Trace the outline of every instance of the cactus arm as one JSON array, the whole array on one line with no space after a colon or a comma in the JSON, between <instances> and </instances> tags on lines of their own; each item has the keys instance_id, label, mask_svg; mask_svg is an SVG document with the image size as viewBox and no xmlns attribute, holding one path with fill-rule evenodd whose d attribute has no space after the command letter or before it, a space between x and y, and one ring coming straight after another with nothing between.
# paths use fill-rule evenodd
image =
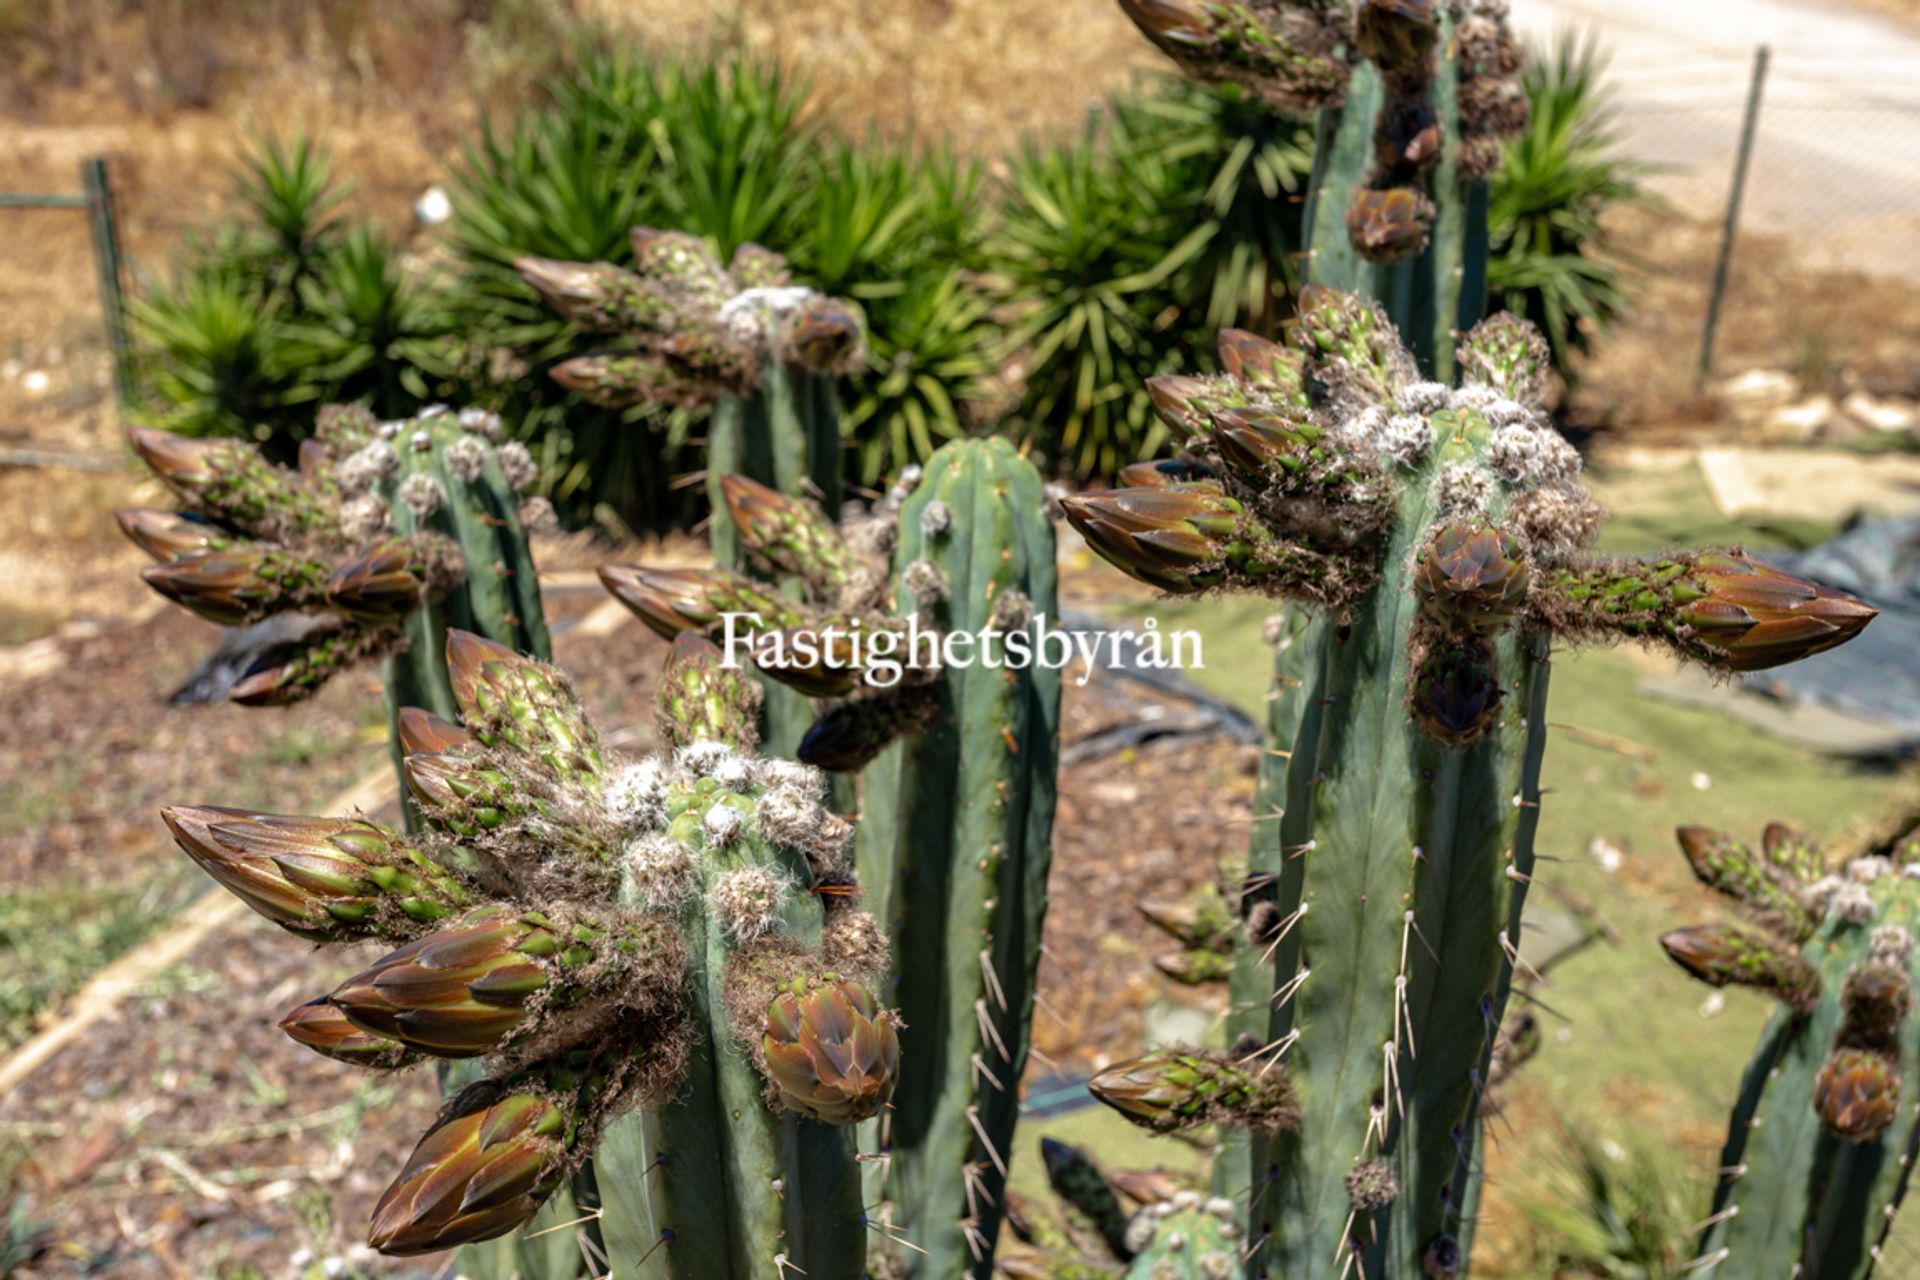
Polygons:
<instances>
[{"instance_id":1,"label":"cactus arm","mask_svg":"<svg viewBox=\"0 0 1920 1280\"><path fill-rule=\"evenodd\" d=\"M933 729L890 750L868 773L865 863L887 903L896 957L894 996L907 1023L902 1035L903 1081L893 1116L886 1187L902 1236L928 1252L908 1258L915 1275L989 1275L1017 1109L1017 1084L1025 1063L1050 849L1058 726L1059 673L1049 670L1010 671L978 664L948 668L941 689L943 719ZM980 632L1014 591L1029 599L1033 615L1056 613L1053 537L1039 475L1005 441L994 439L950 444L929 463L925 479L903 508L896 569L927 557L942 570L949 587L936 619L943 632ZM923 513L937 500L952 512L942 531L929 536ZM871 843L876 834L891 834L889 849Z\"/></svg>"},{"instance_id":2,"label":"cactus arm","mask_svg":"<svg viewBox=\"0 0 1920 1280\"><path fill-rule=\"evenodd\" d=\"M1732 1115L1709 1221L1696 1250L1701 1261L1717 1257L1716 1274L1735 1278L1775 1274L1782 1259L1798 1258L1799 1274L1810 1280L1847 1280L1869 1274L1903 1196L1919 1124L1913 1120L1919 1046L1910 1026L1902 1036L1898 1067L1903 1083L1897 1114L1903 1118L1874 1141L1845 1142L1826 1131L1812 1102L1817 1077L1845 1017L1840 1001L1833 997L1848 971L1870 956L1874 926L1899 925L1911 931L1920 923L1920 895L1904 881L1888 887L1872 925L1855 924L1837 916L1827 919L1803 952L1819 968L1827 994L1806 1017L1779 1008L1763 1033ZM1920 978L1920 968L1909 956L1908 975Z\"/></svg>"}]
</instances>

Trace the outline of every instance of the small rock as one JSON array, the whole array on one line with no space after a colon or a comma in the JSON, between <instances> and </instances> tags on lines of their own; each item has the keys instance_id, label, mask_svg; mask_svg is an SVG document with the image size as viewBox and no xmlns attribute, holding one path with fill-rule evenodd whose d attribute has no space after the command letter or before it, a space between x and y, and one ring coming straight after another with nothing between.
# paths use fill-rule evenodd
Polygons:
<instances>
[{"instance_id":1,"label":"small rock","mask_svg":"<svg viewBox=\"0 0 1920 1280\"><path fill-rule=\"evenodd\" d=\"M1791 403L1801 396L1802 389L1798 379L1786 371L1771 369L1753 369L1723 381L1718 388L1719 395L1737 415L1759 415Z\"/></svg>"},{"instance_id":2,"label":"small rock","mask_svg":"<svg viewBox=\"0 0 1920 1280\"><path fill-rule=\"evenodd\" d=\"M1704 791L1711 789L1712 781L1710 775L1703 771L1696 771L1691 774L1690 782L1695 790Z\"/></svg>"},{"instance_id":3,"label":"small rock","mask_svg":"<svg viewBox=\"0 0 1920 1280\"><path fill-rule=\"evenodd\" d=\"M1808 441L1819 435L1837 416L1838 408L1831 396L1819 394L1794 403L1778 407L1766 415L1762 425L1762 433L1768 440L1789 441Z\"/></svg>"},{"instance_id":4,"label":"small rock","mask_svg":"<svg viewBox=\"0 0 1920 1280\"><path fill-rule=\"evenodd\" d=\"M1893 398L1877 398L1856 390L1840 406L1847 415L1873 430L1887 432L1910 433L1920 426L1920 411L1912 403Z\"/></svg>"},{"instance_id":5,"label":"small rock","mask_svg":"<svg viewBox=\"0 0 1920 1280\"><path fill-rule=\"evenodd\" d=\"M414 212L419 222L426 226L436 226L449 221L453 211L450 197L444 188L437 184L427 188L414 202Z\"/></svg>"},{"instance_id":6,"label":"small rock","mask_svg":"<svg viewBox=\"0 0 1920 1280\"><path fill-rule=\"evenodd\" d=\"M1619 871L1625 860L1624 851L1617 845L1603 837L1594 837L1590 843L1588 852L1603 870L1611 874Z\"/></svg>"},{"instance_id":7,"label":"small rock","mask_svg":"<svg viewBox=\"0 0 1920 1280\"><path fill-rule=\"evenodd\" d=\"M43 370L33 370L24 374L21 380L22 388L27 394L37 396L46 392L50 385L50 376Z\"/></svg>"}]
</instances>

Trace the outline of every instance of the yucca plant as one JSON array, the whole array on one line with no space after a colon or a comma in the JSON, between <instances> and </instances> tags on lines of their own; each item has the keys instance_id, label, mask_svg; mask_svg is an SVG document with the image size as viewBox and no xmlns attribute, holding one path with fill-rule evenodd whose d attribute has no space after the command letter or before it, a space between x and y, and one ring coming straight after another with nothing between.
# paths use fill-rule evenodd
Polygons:
<instances>
[{"instance_id":1,"label":"yucca plant","mask_svg":"<svg viewBox=\"0 0 1920 1280\"><path fill-rule=\"evenodd\" d=\"M1608 94L1600 82L1607 64L1596 38L1564 32L1549 52L1532 51L1523 76L1530 110L1527 128L1506 144L1501 166L1491 185L1488 220L1492 251L1487 271L1493 306L1530 320L1544 330L1557 372L1570 381L1575 375L1574 363L1629 305L1635 260L1608 231L1606 216L1624 208L1658 205L1658 199L1640 183L1651 169L1624 156L1610 117Z\"/></svg>"},{"instance_id":2,"label":"yucca plant","mask_svg":"<svg viewBox=\"0 0 1920 1280\"><path fill-rule=\"evenodd\" d=\"M1060 472L1083 476L1110 472L1154 450L1165 438L1144 392L1144 378L1172 366L1168 328L1180 317L1170 281L1210 236L1206 229L1180 230L1183 169L1160 150L1128 148L1123 120L1091 121L1077 138L1060 144L1028 140L1015 157L988 248L994 297L1009 326L1008 355L1022 392L1014 426Z\"/></svg>"},{"instance_id":3,"label":"yucca plant","mask_svg":"<svg viewBox=\"0 0 1920 1280\"><path fill-rule=\"evenodd\" d=\"M294 393L302 400L333 400L365 403L380 417L409 416L449 387L456 370L448 339L455 329L432 283L408 279L390 242L366 227L354 227L330 246L298 286L298 315L284 322L285 335L292 341L288 357L302 368L304 385Z\"/></svg>"},{"instance_id":4,"label":"yucca plant","mask_svg":"<svg viewBox=\"0 0 1920 1280\"><path fill-rule=\"evenodd\" d=\"M262 255L277 284L293 286L305 277L336 232L339 207L349 192L334 181L330 153L302 134L284 145L272 136L259 140L242 162L235 181L252 223L264 236Z\"/></svg>"}]
</instances>

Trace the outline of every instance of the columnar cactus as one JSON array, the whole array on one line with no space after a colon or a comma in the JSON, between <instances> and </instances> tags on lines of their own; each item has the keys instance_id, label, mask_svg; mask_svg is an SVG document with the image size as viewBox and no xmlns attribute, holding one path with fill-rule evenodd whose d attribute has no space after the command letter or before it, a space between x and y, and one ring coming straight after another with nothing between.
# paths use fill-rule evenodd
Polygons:
<instances>
[{"instance_id":1,"label":"columnar cactus","mask_svg":"<svg viewBox=\"0 0 1920 1280\"><path fill-rule=\"evenodd\" d=\"M486 1059L486 1076L454 1097L375 1209L370 1242L390 1254L413 1254L496 1237L525 1223L591 1153L611 1124L609 1160L598 1167L603 1237L616 1273L698 1278L857 1275L868 1245L852 1126L885 1108L899 1071L897 1022L874 995L888 962L883 932L858 903L850 824L822 810L823 777L807 767L752 755L757 689L694 636L677 645L662 682L660 725L669 753L631 762L603 748L560 672L468 632L453 631L444 658L460 724L408 707L399 716L404 763L425 823L409 835L360 819L289 818L211 807L172 807L164 815L184 851L269 920L316 942L379 940L397 948L282 1022L291 1037L330 1057L381 1070L427 1059Z\"/></svg>"},{"instance_id":2,"label":"columnar cactus","mask_svg":"<svg viewBox=\"0 0 1920 1280\"><path fill-rule=\"evenodd\" d=\"M1688 972L1714 986L1747 985L1775 998L1781 1007L1763 1033L1737 1100L1695 1266L1728 1277L1792 1274L1812 1280L1848 1280L1873 1274L1904 1196L1917 1139L1915 1094L1920 1038L1910 1019L1916 975L1914 939L1920 918L1920 866L1868 855L1829 871L1805 836L1777 823L1767 827L1758 848L1704 828L1681 828L1679 842L1699 880L1735 906L1748 922L1678 930L1661 939L1666 950Z\"/></svg>"},{"instance_id":3,"label":"columnar cactus","mask_svg":"<svg viewBox=\"0 0 1920 1280\"><path fill-rule=\"evenodd\" d=\"M783 258L754 244L743 245L724 269L696 236L638 227L632 233L635 268L525 258L516 264L524 279L567 319L586 331L621 335L628 349L574 358L554 368L555 379L594 403L615 407L646 402L708 407L706 484L711 510L710 537L719 568L731 571L748 569L748 553L722 485L729 476L743 476L791 497L811 496L835 513L840 501L841 447L836 379L865 359L862 321L850 304L793 284ZM804 699L769 685L765 701L766 745L771 754L790 756L811 718Z\"/></svg>"},{"instance_id":4,"label":"columnar cactus","mask_svg":"<svg viewBox=\"0 0 1920 1280\"><path fill-rule=\"evenodd\" d=\"M177 498L183 511L126 510L117 514L124 533L158 562L141 575L157 592L213 622L238 627L278 615L294 615L285 638L259 654L228 696L243 705L285 705L310 697L329 677L365 658L428 650L435 662L442 643L430 620L441 615L517 647L545 652L546 638L524 527L552 519L544 498L517 498L538 476L524 445L502 441L499 418L484 411L429 410L413 421L380 423L358 405L322 408L315 437L303 444L297 471L269 464L252 445L231 439L194 440L151 429L135 429L128 437L137 454ZM403 699L450 710L446 697L429 698L411 681ZM404 682L409 663L403 655L392 668Z\"/></svg>"},{"instance_id":5,"label":"columnar cactus","mask_svg":"<svg viewBox=\"0 0 1920 1280\"><path fill-rule=\"evenodd\" d=\"M1022 662L1000 639L980 640L975 661L948 666L933 684L931 726L898 741L864 770L859 866L900 957L887 988L906 1020L901 1094L885 1126L886 1162L880 1189L902 1234L919 1248L899 1254L911 1276L991 1275L1027 1055L1050 867L1059 732L1060 670L1033 658ZM895 606L939 634L1013 633L1058 616L1055 544L1042 478L1004 439L953 442L933 455L919 484L901 505L893 557Z\"/></svg>"},{"instance_id":6,"label":"columnar cactus","mask_svg":"<svg viewBox=\"0 0 1920 1280\"><path fill-rule=\"evenodd\" d=\"M1114 1091L1112 1102L1150 1127L1212 1120L1268 1129L1236 1149L1248 1161L1220 1185L1252 1189L1245 1250L1253 1277L1354 1268L1369 1276L1458 1275L1470 1245L1481 1098L1517 964L1521 908L1533 874L1549 641L1629 637L1725 671L1776 664L1844 642L1874 616L1866 605L1727 552L1612 564L1587 555L1599 513L1579 482L1580 461L1539 410L1546 353L1536 334L1507 316L1482 323L1461 341L1462 387L1427 382L1378 307L1344 293L1305 291L1291 349L1232 332L1222 337L1225 378L1156 380L1156 404L1188 448L1177 480L1066 500L1067 514L1094 550L1136 577L1177 594L1221 587L1266 593L1290 602L1273 717L1288 739L1284 779L1265 779L1242 907L1236 995L1238 1040L1226 1055L1194 1053L1115 1069L1121 1081L1151 1074L1151 1088ZM1280 1110L1255 1082L1290 1077L1298 1110Z\"/></svg>"}]
</instances>

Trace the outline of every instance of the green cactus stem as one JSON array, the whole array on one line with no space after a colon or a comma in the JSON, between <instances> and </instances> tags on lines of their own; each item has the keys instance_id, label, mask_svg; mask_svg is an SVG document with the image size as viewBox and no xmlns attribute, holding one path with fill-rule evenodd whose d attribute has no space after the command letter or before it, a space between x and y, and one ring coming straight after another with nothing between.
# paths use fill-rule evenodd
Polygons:
<instances>
[{"instance_id":1,"label":"green cactus stem","mask_svg":"<svg viewBox=\"0 0 1920 1280\"><path fill-rule=\"evenodd\" d=\"M1517 967L1522 908L1533 874L1549 641L1590 639L1598 629L1556 610L1557 582L1581 572L1598 517L1578 479L1579 460L1540 413L1539 338L1506 316L1476 326L1458 346L1461 388L1426 382L1379 307L1317 287L1304 292L1290 349L1238 334L1223 339L1224 362L1244 375L1161 386L1162 411L1202 421L1201 408L1231 402L1235 423L1290 422L1266 438L1300 466L1249 466L1250 450L1218 430L1188 435L1189 458L1216 478L1069 500L1066 512L1095 550L1130 572L1152 569L1175 592L1216 584L1284 598L1271 720L1290 745L1273 747L1261 782L1234 970L1231 1054L1169 1059L1167 1078L1123 1079L1104 1099L1133 1116L1254 1129L1262 1111L1214 1082L1254 1071L1290 1082L1298 1122L1228 1141L1216 1187L1251 1190L1245 1256L1253 1277L1349 1268L1370 1276L1459 1274L1470 1253L1480 1112ZM1741 563L1711 571L1733 579L1751 631L1770 626L1783 606L1855 619L1857 603ZM1759 945L1686 951L1706 972L1811 996L1793 957ZM1225 548L1252 544L1256 528L1347 567L1337 582L1256 567ZM1773 628L1751 644L1779 661L1847 636ZM1192 510L1232 514L1217 530L1135 515L1170 496ZM1734 563L1727 555L1696 555L1686 565ZM1725 651L1740 658L1745 635L1725 638ZM1183 559L1211 576L1171 573ZM1188 544L1210 538L1208 560Z\"/></svg>"},{"instance_id":2,"label":"green cactus stem","mask_svg":"<svg viewBox=\"0 0 1920 1280\"><path fill-rule=\"evenodd\" d=\"M876 1195L891 1205L894 1228L918 1250L898 1250L908 1275L989 1277L1004 1204L1020 1082L1027 1058L1050 856L1059 724L1059 670L979 663L945 669L935 686L930 728L891 746L864 770L859 871L900 958L887 989L904 1016L902 1084L886 1129L888 1159ZM1054 539L1041 477L1004 439L950 443L935 454L900 512L894 567L896 603L941 632L1015 631L1058 612Z\"/></svg>"},{"instance_id":3,"label":"green cactus stem","mask_svg":"<svg viewBox=\"0 0 1920 1280\"><path fill-rule=\"evenodd\" d=\"M1920 927L1920 884L1909 867L1878 857L1860 857L1828 876L1807 842L1775 823L1767 833L1776 850L1795 849L1796 870L1776 885L1795 896L1814 925L1809 935L1797 918L1753 897L1745 878L1716 875L1708 885L1752 913L1756 924L1742 933L1771 954L1766 963L1745 965L1736 980L1775 996L1782 1004L1761 1035L1735 1104L1712 1201L1692 1266L1731 1278L1791 1273L1813 1280L1861 1280L1877 1271L1907 1184L1919 1130L1914 1102L1920 1045L1910 1021L1916 970L1914 931ZM1698 828L1682 828L1680 844L1698 871L1702 848L1745 851L1732 837ZM1724 976L1721 967L1687 964L1690 971L1716 985ZM1796 981L1779 981L1782 972L1799 973Z\"/></svg>"}]
</instances>

